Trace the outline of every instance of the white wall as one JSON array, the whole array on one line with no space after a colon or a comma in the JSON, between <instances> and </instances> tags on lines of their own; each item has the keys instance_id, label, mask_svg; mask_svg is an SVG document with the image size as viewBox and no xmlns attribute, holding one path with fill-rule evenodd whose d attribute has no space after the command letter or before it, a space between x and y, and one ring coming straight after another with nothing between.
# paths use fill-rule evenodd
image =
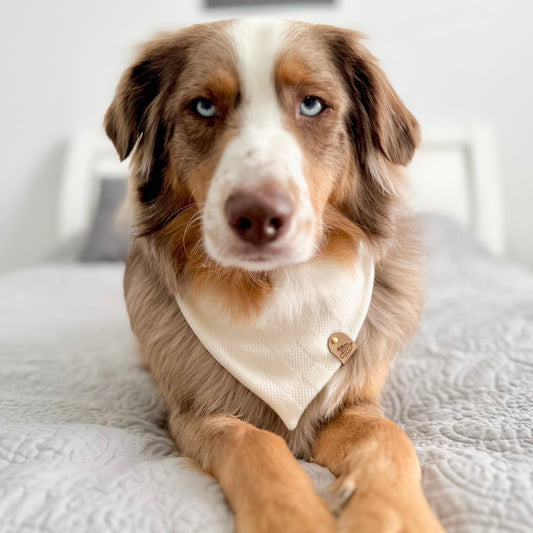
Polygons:
<instances>
[{"instance_id":1,"label":"white wall","mask_svg":"<svg viewBox=\"0 0 533 533\"><path fill-rule=\"evenodd\" d=\"M54 1L27 0L3 5L0 23L1 104L0 151L2 165L0 196L0 271L46 259L55 244L57 193L66 142L75 132L99 127L119 76L134 52L133 46L162 29L170 29L209 18L221 18L240 13L226 10L206 13L202 10L203 0L130 0ZM449 123L482 120L494 126L504 186L504 202L508 255L514 260L533 269L533 35L533 2L529 0L451 0L437 2L428 0L339 0L335 8L277 8L274 13L287 17L334 23L363 30L370 36L369 46L378 56L400 94L422 123ZM259 14L264 11L251 9L245 14Z\"/></svg>"}]
</instances>

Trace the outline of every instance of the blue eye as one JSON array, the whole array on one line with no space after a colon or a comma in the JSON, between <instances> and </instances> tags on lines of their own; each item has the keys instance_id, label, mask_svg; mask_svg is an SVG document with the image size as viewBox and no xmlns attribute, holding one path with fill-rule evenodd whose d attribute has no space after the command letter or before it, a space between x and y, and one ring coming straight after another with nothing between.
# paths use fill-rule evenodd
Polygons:
<instances>
[{"instance_id":1,"label":"blue eye","mask_svg":"<svg viewBox=\"0 0 533 533\"><path fill-rule=\"evenodd\" d=\"M325 107L322 101L318 97L308 96L301 102L300 107L300 114L305 116L312 117L317 116Z\"/></svg>"},{"instance_id":2,"label":"blue eye","mask_svg":"<svg viewBox=\"0 0 533 533\"><path fill-rule=\"evenodd\" d=\"M201 116L205 118L211 118L217 116L217 110L215 105L209 99L205 98L198 98L195 102L193 106L194 111Z\"/></svg>"}]
</instances>

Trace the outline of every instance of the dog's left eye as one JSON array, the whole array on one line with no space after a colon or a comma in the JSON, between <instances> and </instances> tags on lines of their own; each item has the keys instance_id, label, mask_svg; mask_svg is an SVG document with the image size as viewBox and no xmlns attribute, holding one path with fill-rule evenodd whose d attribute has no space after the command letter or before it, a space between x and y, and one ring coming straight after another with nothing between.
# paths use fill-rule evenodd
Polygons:
<instances>
[{"instance_id":1,"label":"dog's left eye","mask_svg":"<svg viewBox=\"0 0 533 533\"><path fill-rule=\"evenodd\" d=\"M193 103L193 109L196 113L205 118L211 118L217 116L217 111L216 107L213 102L206 98L197 98Z\"/></svg>"},{"instance_id":2,"label":"dog's left eye","mask_svg":"<svg viewBox=\"0 0 533 533\"><path fill-rule=\"evenodd\" d=\"M322 112L325 106L321 99L317 97L312 96L308 96L300 103L300 114L305 116L312 117L317 115Z\"/></svg>"}]
</instances>

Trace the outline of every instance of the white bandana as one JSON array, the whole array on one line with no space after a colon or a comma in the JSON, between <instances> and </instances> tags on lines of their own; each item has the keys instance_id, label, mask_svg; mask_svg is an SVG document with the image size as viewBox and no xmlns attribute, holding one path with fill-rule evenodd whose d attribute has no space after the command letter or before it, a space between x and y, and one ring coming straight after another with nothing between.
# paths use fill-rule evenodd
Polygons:
<instances>
[{"instance_id":1,"label":"white bandana","mask_svg":"<svg viewBox=\"0 0 533 533\"><path fill-rule=\"evenodd\" d=\"M360 244L354 272L331 260L289 266L273 271L271 277L273 290L259 315L248 323L237 323L210 298L192 299L181 294L177 299L181 311L194 333L214 358L239 381L269 405L281 418L289 430L293 430L307 406L330 380L341 364L328 347L328 340L337 332L345 334L355 341L368 312L374 281L374 264L371 253Z\"/></svg>"}]
</instances>

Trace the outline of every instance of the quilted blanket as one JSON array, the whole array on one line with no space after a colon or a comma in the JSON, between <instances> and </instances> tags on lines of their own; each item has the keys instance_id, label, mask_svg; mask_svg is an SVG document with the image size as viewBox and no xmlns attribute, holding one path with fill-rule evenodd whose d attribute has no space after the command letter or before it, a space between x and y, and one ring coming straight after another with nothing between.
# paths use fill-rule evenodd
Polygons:
<instances>
[{"instance_id":1,"label":"quilted blanket","mask_svg":"<svg viewBox=\"0 0 533 533\"><path fill-rule=\"evenodd\" d=\"M62 265L43 266L5 275L0 280L0 533L122 532L223 533L233 531L233 518L217 482L177 455L164 427L164 406L149 373L141 366L122 300L122 265ZM395 361L383 401L387 414L404 428L413 440L422 464L424 487L430 502L449 533L531 533L533 523L533 277L490 254L458 226L442 219L424 218L423 223L428 255L426 304L419 333ZM320 489L332 481L332 474L317 465L302 463Z\"/></svg>"}]
</instances>

